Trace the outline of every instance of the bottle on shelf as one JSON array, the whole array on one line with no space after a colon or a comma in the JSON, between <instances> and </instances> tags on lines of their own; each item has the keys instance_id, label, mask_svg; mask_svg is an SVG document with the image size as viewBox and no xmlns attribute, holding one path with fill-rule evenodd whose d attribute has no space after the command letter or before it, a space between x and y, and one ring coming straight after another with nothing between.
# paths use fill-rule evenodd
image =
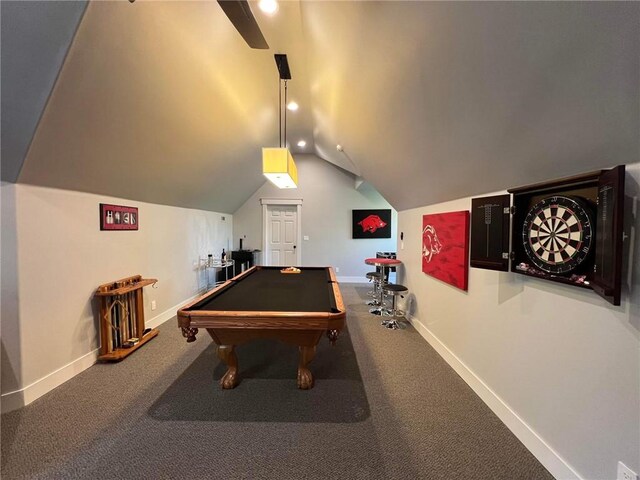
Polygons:
<instances>
[{"instance_id":1,"label":"bottle on shelf","mask_svg":"<svg viewBox=\"0 0 640 480\"><path fill-rule=\"evenodd\" d=\"M224 248L223 248L221 256L221 262L224 263L226 262L226 255L227 255Z\"/></svg>"},{"instance_id":2,"label":"bottle on shelf","mask_svg":"<svg viewBox=\"0 0 640 480\"><path fill-rule=\"evenodd\" d=\"M213 256L212 254L208 254L207 265L208 266L212 266L213 264Z\"/></svg>"}]
</instances>

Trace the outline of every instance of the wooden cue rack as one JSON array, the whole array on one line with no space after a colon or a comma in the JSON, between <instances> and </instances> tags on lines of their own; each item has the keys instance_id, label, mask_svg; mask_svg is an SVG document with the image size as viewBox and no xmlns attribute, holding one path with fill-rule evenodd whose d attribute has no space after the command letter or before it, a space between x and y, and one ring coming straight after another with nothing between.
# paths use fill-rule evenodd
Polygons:
<instances>
[{"instance_id":1,"label":"wooden cue rack","mask_svg":"<svg viewBox=\"0 0 640 480\"><path fill-rule=\"evenodd\" d=\"M157 283L157 279L143 279L141 275L137 275L105 284L98 287L94 295L100 299L100 322L101 344L98 360L105 361L120 361L159 334L157 329L150 329L145 335L145 329L143 295L143 287ZM137 342L131 342L131 338L138 338Z\"/></svg>"}]
</instances>

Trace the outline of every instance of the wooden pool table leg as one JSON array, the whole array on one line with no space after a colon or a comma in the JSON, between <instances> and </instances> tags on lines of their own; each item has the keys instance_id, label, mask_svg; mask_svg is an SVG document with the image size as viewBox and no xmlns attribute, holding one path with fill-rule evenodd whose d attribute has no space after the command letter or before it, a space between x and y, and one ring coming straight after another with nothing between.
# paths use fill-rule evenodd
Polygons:
<instances>
[{"instance_id":1,"label":"wooden pool table leg","mask_svg":"<svg viewBox=\"0 0 640 480\"><path fill-rule=\"evenodd\" d=\"M311 346L300 346L299 351L300 355L299 360L297 380L298 388L303 389L311 389L314 383L313 376L310 370L306 367L310 361L314 358L316 351L316 345Z\"/></svg>"},{"instance_id":2,"label":"wooden pool table leg","mask_svg":"<svg viewBox=\"0 0 640 480\"><path fill-rule=\"evenodd\" d=\"M334 329L332 330L327 330L326 335L329 340L334 347L339 334L339 330Z\"/></svg>"},{"instance_id":3,"label":"wooden pool table leg","mask_svg":"<svg viewBox=\"0 0 640 480\"><path fill-rule=\"evenodd\" d=\"M220 380L220 384L223 389L233 389L237 384L237 378L238 364L237 357L234 351L235 346L231 345L219 345L217 349L217 356L226 364L228 368L225 374Z\"/></svg>"}]
</instances>

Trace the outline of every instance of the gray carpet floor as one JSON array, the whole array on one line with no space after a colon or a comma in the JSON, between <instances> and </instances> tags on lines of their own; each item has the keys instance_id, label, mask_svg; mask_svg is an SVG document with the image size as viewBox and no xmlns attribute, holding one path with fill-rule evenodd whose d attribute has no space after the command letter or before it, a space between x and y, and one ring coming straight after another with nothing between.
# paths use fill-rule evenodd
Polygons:
<instances>
[{"instance_id":1,"label":"gray carpet floor","mask_svg":"<svg viewBox=\"0 0 640 480\"><path fill-rule=\"evenodd\" d=\"M363 303L367 286L345 284L340 286L348 309L347 328L333 349L324 338L310 367L315 374L316 386L310 391L296 390L296 350L273 342L255 342L238 351L242 383L232 391L221 391L215 381L223 373L209 336L201 331L195 343L186 344L173 319L160 326L160 335L119 364L97 364L25 408L2 415L1 478L110 479L272 479L549 479L553 478L449 366L413 328L393 331L382 328Z\"/></svg>"}]
</instances>

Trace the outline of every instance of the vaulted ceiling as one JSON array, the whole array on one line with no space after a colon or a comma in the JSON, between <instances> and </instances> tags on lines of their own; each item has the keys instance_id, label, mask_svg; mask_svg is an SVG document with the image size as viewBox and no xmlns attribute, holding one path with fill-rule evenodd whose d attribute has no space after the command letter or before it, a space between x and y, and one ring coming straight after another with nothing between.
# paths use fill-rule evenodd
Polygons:
<instances>
[{"instance_id":1,"label":"vaulted ceiling","mask_svg":"<svg viewBox=\"0 0 640 480\"><path fill-rule=\"evenodd\" d=\"M287 135L293 153L313 153L369 181L399 210L639 160L640 106L640 3L578 2L280 2L280 11L272 18L251 7L271 49L251 50L215 2L119 1L103 2L2 2L2 180L105 194L131 199L232 213L265 181L261 173L261 147L278 145L278 78L273 53L287 53L293 78L289 83L289 97L301 105L299 111L287 115ZM299 138L308 141L305 149L295 146Z\"/></svg>"}]
</instances>

